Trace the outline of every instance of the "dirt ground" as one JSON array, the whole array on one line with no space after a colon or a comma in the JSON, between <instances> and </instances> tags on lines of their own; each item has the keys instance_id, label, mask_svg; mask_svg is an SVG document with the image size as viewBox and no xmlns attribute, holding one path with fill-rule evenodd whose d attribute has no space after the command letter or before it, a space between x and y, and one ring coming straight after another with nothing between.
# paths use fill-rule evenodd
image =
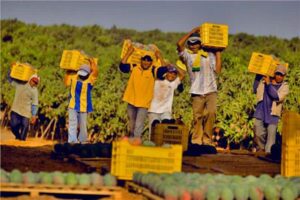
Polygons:
<instances>
[{"instance_id":1,"label":"dirt ground","mask_svg":"<svg viewBox=\"0 0 300 200\"><path fill-rule=\"evenodd\" d=\"M12 134L9 130L1 128L1 168L10 171L16 168L23 172L30 170L34 172L45 171L47 172L56 171L56 170L65 172L69 171L79 173L83 173L85 169L81 166L76 165L56 159L56 160L51 159L51 152L53 149L54 142L51 141L41 140L38 138L29 138L25 141L15 140Z\"/></svg>"}]
</instances>

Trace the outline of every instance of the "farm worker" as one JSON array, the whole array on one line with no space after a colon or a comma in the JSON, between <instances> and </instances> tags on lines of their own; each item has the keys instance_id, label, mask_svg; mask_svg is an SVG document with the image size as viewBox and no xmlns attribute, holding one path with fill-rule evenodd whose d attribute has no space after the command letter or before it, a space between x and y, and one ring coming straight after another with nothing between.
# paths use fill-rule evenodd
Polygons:
<instances>
[{"instance_id":1,"label":"farm worker","mask_svg":"<svg viewBox=\"0 0 300 200\"><path fill-rule=\"evenodd\" d=\"M149 55L145 55L141 57L141 64L130 64L126 62L130 56L134 51L133 45L131 44L128 49L119 66L120 71L124 73L131 73L123 96L123 101L128 102L127 109L127 113L129 120L129 136L134 137L141 138L142 133L144 128L144 124L147 116L148 109L150 106L153 95L154 84L157 68L153 64L153 58ZM160 51L157 49L155 53L156 58L160 60L163 64L163 61Z\"/></svg>"},{"instance_id":2,"label":"farm worker","mask_svg":"<svg viewBox=\"0 0 300 200\"><path fill-rule=\"evenodd\" d=\"M17 140L21 140L25 141L26 140L29 127L29 123L35 124L37 119L38 103L38 91L37 87L40 81L40 79L37 74L33 74L26 83L12 79L9 75L9 82L16 88L13 103L11 109L11 119L10 121L11 129Z\"/></svg>"},{"instance_id":3,"label":"farm worker","mask_svg":"<svg viewBox=\"0 0 300 200\"><path fill-rule=\"evenodd\" d=\"M221 51L214 49L202 47L199 31L200 31L200 27L196 27L177 41L177 48L180 58L186 64L190 80L191 86L190 91L192 99L193 119L193 126L192 143L199 144L212 145L212 134L216 116L217 88L216 76L221 72ZM188 49L185 48L185 44L187 44Z\"/></svg>"},{"instance_id":4,"label":"farm worker","mask_svg":"<svg viewBox=\"0 0 300 200\"><path fill-rule=\"evenodd\" d=\"M280 117L282 112L283 103L285 99L289 92L288 84L284 80L287 71L286 66L280 65L276 68L274 77L270 78L269 76L256 75L253 85L253 91L256 96L257 102L256 109L254 115L255 120L254 123L254 134L255 132L254 141L257 151L264 151L270 154L272 145L275 143L277 126Z\"/></svg>"},{"instance_id":5,"label":"farm worker","mask_svg":"<svg viewBox=\"0 0 300 200\"><path fill-rule=\"evenodd\" d=\"M94 59L90 58L89 61L90 65L86 64L81 65L77 73L73 71L67 71L65 77L64 82L66 86L70 86L70 91L68 111L69 117L68 140L69 143L84 143L88 142L87 140L88 136L87 131L87 114L93 111L92 103L92 99L91 92L98 75L98 69L94 60ZM78 122L80 130L78 138L77 137L77 132Z\"/></svg>"},{"instance_id":6,"label":"farm worker","mask_svg":"<svg viewBox=\"0 0 300 200\"><path fill-rule=\"evenodd\" d=\"M151 137L151 132L156 123L164 122L165 120L170 121L172 118L172 108L174 93L177 88L179 92L183 92L183 86L181 82L183 78L183 74L179 74L180 71L172 64L168 64L159 68L160 76L155 80L153 98L151 102L150 108L148 109L149 125L149 140Z\"/></svg>"}]
</instances>

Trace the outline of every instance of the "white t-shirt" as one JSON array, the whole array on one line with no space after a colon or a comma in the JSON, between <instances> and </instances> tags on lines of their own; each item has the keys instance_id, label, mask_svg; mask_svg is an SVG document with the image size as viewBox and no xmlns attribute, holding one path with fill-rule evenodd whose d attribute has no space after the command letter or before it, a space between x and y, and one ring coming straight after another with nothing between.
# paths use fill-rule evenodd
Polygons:
<instances>
[{"instance_id":1,"label":"white t-shirt","mask_svg":"<svg viewBox=\"0 0 300 200\"><path fill-rule=\"evenodd\" d=\"M187 65L191 83L190 93L195 94L202 95L217 91L216 74L215 69L216 71L216 56L212 53L208 53L208 56L206 57L201 56L200 65L200 71L192 72L192 68L194 60L195 60L198 55L196 54L190 54L186 49L178 54L182 56L185 61Z\"/></svg>"},{"instance_id":2,"label":"white t-shirt","mask_svg":"<svg viewBox=\"0 0 300 200\"><path fill-rule=\"evenodd\" d=\"M178 77L173 81L171 82L165 79L166 80L155 80L154 88L154 92L152 101L149 110L148 108L148 112L158 113L171 112L172 112L172 107L174 92L174 90L176 90L178 86L181 82L179 78Z\"/></svg>"}]
</instances>

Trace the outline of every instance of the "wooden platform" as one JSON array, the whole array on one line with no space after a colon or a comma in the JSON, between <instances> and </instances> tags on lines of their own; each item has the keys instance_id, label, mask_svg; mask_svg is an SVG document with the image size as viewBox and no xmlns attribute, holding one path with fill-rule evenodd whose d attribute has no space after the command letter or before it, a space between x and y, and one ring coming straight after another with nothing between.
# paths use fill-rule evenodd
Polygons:
<instances>
[{"instance_id":1,"label":"wooden platform","mask_svg":"<svg viewBox=\"0 0 300 200\"><path fill-rule=\"evenodd\" d=\"M182 171L187 172L212 173L222 173L228 175L239 175L244 176L251 175L258 176L262 174L268 174L272 176L277 175L275 174L280 174L280 163L273 162L261 159L261 156L259 157L254 154L242 152L243 153L233 152L235 153L226 152L222 152L224 153L202 155L197 157L186 157L188 156L183 157L183 164Z\"/></svg>"},{"instance_id":2,"label":"wooden platform","mask_svg":"<svg viewBox=\"0 0 300 200\"><path fill-rule=\"evenodd\" d=\"M111 158L102 158L98 157L92 158L80 158L79 156L72 154L68 157L68 161L76 163L85 167L87 172L98 172L102 174L105 174L110 172L111 162Z\"/></svg>"},{"instance_id":3,"label":"wooden platform","mask_svg":"<svg viewBox=\"0 0 300 200\"><path fill-rule=\"evenodd\" d=\"M145 199L152 200L163 200L163 198L161 198L161 197L154 194L148 189L144 187L140 186L139 185L134 183L130 181L126 181L125 186L125 187L128 191L143 195L143 196L147 198Z\"/></svg>"},{"instance_id":4,"label":"wooden platform","mask_svg":"<svg viewBox=\"0 0 300 200\"><path fill-rule=\"evenodd\" d=\"M67 186L63 185L59 186L55 185L33 184L31 185L27 184L5 183L1 183L1 194L8 193L28 193L32 197L38 197L42 194L49 194L82 195L87 196L91 195L103 197L108 196L115 200L122 200L122 194L124 189L120 187L108 187L102 186L104 187L82 186Z\"/></svg>"},{"instance_id":5,"label":"wooden platform","mask_svg":"<svg viewBox=\"0 0 300 200\"><path fill-rule=\"evenodd\" d=\"M260 155L257 155L245 150L235 150L233 151L224 151L217 154L206 154L199 156L195 157L191 156L184 156L182 163L182 171L185 172L213 173L222 173L228 175L239 175L244 176L251 175L258 176L262 174L268 174L272 176L280 173L280 162L276 161L276 162L269 159L264 159L264 157ZM99 172L103 174L110 171L110 158L81 158L75 155L72 155L69 157L69 161L85 166L87 172L91 172L95 171Z\"/></svg>"}]
</instances>

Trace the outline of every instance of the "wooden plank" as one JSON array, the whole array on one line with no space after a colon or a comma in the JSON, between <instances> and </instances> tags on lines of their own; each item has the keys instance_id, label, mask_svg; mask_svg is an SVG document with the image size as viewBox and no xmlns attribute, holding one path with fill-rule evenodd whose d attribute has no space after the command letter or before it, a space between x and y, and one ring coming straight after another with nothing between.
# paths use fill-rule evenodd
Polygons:
<instances>
[{"instance_id":1,"label":"wooden plank","mask_svg":"<svg viewBox=\"0 0 300 200\"><path fill-rule=\"evenodd\" d=\"M182 171L185 172L214 173L219 172L223 173L227 175L240 175L242 176L253 175L257 176L261 174L266 174L273 175L280 174L280 164L268 162L260 159L252 155L238 154L219 153L212 155L202 155L197 157L185 156L183 158L183 167ZM217 166L218 170L215 170Z\"/></svg>"},{"instance_id":2,"label":"wooden plank","mask_svg":"<svg viewBox=\"0 0 300 200\"><path fill-rule=\"evenodd\" d=\"M105 173L110 172L111 164L111 158L102 158L98 157L92 158L80 158L79 156L75 155L70 155L69 158L70 161L72 162L72 161L82 165L86 167L87 171L90 172L96 171L101 173Z\"/></svg>"},{"instance_id":3,"label":"wooden plank","mask_svg":"<svg viewBox=\"0 0 300 200\"><path fill-rule=\"evenodd\" d=\"M39 196L41 193L56 194L61 194L82 195L97 195L101 196L106 195L113 197L112 198L117 200L122 199L122 191L125 190L120 187L110 187L102 186L104 187L84 186L75 186L55 185L33 184L26 184L6 183L1 183L1 193L10 192L27 192L31 195L29 196L35 197Z\"/></svg>"}]
</instances>

